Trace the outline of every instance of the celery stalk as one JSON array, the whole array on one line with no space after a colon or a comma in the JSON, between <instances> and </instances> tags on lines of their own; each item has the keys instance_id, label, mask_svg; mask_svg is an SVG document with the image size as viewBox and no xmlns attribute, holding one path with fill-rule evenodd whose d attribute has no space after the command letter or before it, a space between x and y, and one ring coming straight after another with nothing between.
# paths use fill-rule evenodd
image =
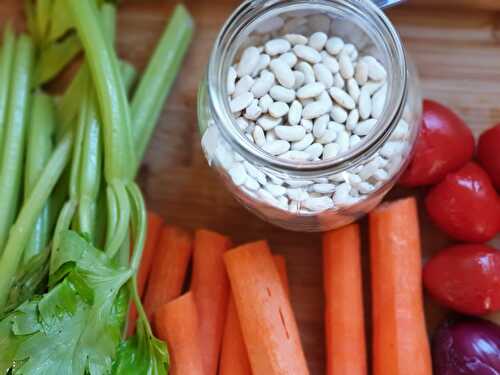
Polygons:
<instances>
[{"instance_id":1,"label":"celery stalk","mask_svg":"<svg viewBox=\"0 0 500 375\"><path fill-rule=\"evenodd\" d=\"M139 84L131 104L134 143L137 150L137 168L143 156L168 94L179 71L193 34L194 25L191 17L184 6L178 5L151 59Z\"/></svg>"},{"instance_id":2,"label":"celery stalk","mask_svg":"<svg viewBox=\"0 0 500 375\"><path fill-rule=\"evenodd\" d=\"M29 103L34 51L31 39L24 34L17 42L12 79L12 86L9 95L9 105L6 132L4 142L2 162L0 173L0 250L4 247L10 228L16 217L20 198L20 189L23 170L23 163Z\"/></svg>"},{"instance_id":3,"label":"celery stalk","mask_svg":"<svg viewBox=\"0 0 500 375\"><path fill-rule=\"evenodd\" d=\"M29 133L27 144L24 196L27 200L32 191L52 153L53 145L52 138L55 127L55 109L51 97L41 93L36 93L34 96L30 120ZM44 249L48 242L49 238L49 204L47 203L44 208L36 223L29 242L25 250L23 262L28 263L32 257L38 254Z\"/></svg>"},{"instance_id":4,"label":"celery stalk","mask_svg":"<svg viewBox=\"0 0 500 375\"><path fill-rule=\"evenodd\" d=\"M100 111L103 123L103 136L105 147L104 164L105 176L107 181L130 179L133 173L131 166L135 163L135 151L132 143L130 111L123 81L120 74L118 60L115 52L106 41L97 15L98 13L95 5L88 1L74 0L66 0L66 4L70 10L79 35L85 51L92 78L96 89Z\"/></svg>"},{"instance_id":5,"label":"celery stalk","mask_svg":"<svg viewBox=\"0 0 500 375\"><path fill-rule=\"evenodd\" d=\"M57 146L28 199L23 205L21 209L18 217L11 229L4 252L0 258L0 312L4 307L15 275L25 247L29 239L27 234L30 233L36 221L70 158L73 138L71 133L68 133Z\"/></svg>"},{"instance_id":6,"label":"celery stalk","mask_svg":"<svg viewBox=\"0 0 500 375\"><path fill-rule=\"evenodd\" d=\"M2 159L2 154L4 133L7 111L8 98L11 81L11 77L12 67L15 50L15 37L10 24L8 24L4 32L3 43L0 58L0 163Z\"/></svg>"}]
</instances>

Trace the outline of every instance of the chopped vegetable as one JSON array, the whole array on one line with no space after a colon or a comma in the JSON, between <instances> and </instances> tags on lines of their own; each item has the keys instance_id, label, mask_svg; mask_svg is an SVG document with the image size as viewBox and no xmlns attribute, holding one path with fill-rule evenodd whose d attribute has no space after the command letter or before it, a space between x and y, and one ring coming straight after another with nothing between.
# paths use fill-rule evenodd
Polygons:
<instances>
[{"instance_id":1,"label":"chopped vegetable","mask_svg":"<svg viewBox=\"0 0 500 375\"><path fill-rule=\"evenodd\" d=\"M477 156L482 166L489 175L496 189L500 191L500 158L498 152L500 148L500 124L498 124L482 133L479 139L477 152Z\"/></svg>"},{"instance_id":2,"label":"chopped vegetable","mask_svg":"<svg viewBox=\"0 0 500 375\"><path fill-rule=\"evenodd\" d=\"M436 225L451 237L462 241L479 243L488 241L493 238L500 229L500 198L495 190L487 173L475 163L470 162L456 172L448 174L443 181L431 189L426 198L425 203L428 214Z\"/></svg>"},{"instance_id":3,"label":"chopped vegetable","mask_svg":"<svg viewBox=\"0 0 500 375\"><path fill-rule=\"evenodd\" d=\"M219 375L251 375L252 372L248 357L248 353L244 341L240 322L233 298L231 294L226 319L222 344L220 365L219 366ZM289 295L289 286L285 258L276 254L273 258L284 288L287 295Z\"/></svg>"},{"instance_id":4,"label":"chopped vegetable","mask_svg":"<svg viewBox=\"0 0 500 375\"><path fill-rule=\"evenodd\" d=\"M500 311L500 251L485 245L471 245L457 245L441 250L426 263L423 274L425 287L435 299L446 306L464 314L481 315Z\"/></svg>"},{"instance_id":5,"label":"chopped vegetable","mask_svg":"<svg viewBox=\"0 0 500 375\"><path fill-rule=\"evenodd\" d=\"M152 320L157 308L170 301L178 297L181 293L193 249L191 234L180 228L171 226L165 226L162 230L155 254L155 261L152 266L144 298L144 305L148 318Z\"/></svg>"},{"instance_id":6,"label":"chopped vegetable","mask_svg":"<svg viewBox=\"0 0 500 375\"><path fill-rule=\"evenodd\" d=\"M301 343L297 325L292 309L270 251L266 242L262 241L238 247L226 253L224 257L239 318L253 373L258 374L291 374L298 375L309 374Z\"/></svg>"},{"instance_id":7,"label":"chopped vegetable","mask_svg":"<svg viewBox=\"0 0 500 375\"><path fill-rule=\"evenodd\" d=\"M4 137L5 137L5 131L8 108L8 101L10 89L12 81L11 78L16 44L15 37L10 24L7 25L4 31L3 40L0 56L0 162L2 161Z\"/></svg>"},{"instance_id":8,"label":"chopped vegetable","mask_svg":"<svg viewBox=\"0 0 500 375\"><path fill-rule=\"evenodd\" d=\"M445 322L438 330L435 334L433 340L433 349L434 371L434 375L495 375L500 373L500 327L492 323L477 319L468 319L456 322Z\"/></svg>"},{"instance_id":9,"label":"chopped vegetable","mask_svg":"<svg viewBox=\"0 0 500 375\"><path fill-rule=\"evenodd\" d=\"M439 103L426 99L423 104L423 117L422 126L415 147L413 159L399 181L401 185L410 187L434 184L442 180L448 173L456 171L472 158L474 150L474 139L471 131L464 121L448 108Z\"/></svg>"},{"instance_id":10,"label":"chopped vegetable","mask_svg":"<svg viewBox=\"0 0 500 375\"><path fill-rule=\"evenodd\" d=\"M205 375L215 375L217 370L228 303L229 291L229 283L222 255L231 247L230 239L220 234L206 230L199 230L195 233L191 287L198 310L198 314L201 318L199 329L203 349L202 353Z\"/></svg>"},{"instance_id":11,"label":"chopped vegetable","mask_svg":"<svg viewBox=\"0 0 500 375\"><path fill-rule=\"evenodd\" d=\"M352 224L343 228L325 233L323 237L323 264L325 299L325 320L326 342L327 374L332 375L348 374L353 375L367 375L366 340L365 336L361 264L361 242L358 224Z\"/></svg>"},{"instance_id":12,"label":"chopped vegetable","mask_svg":"<svg viewBox=\"0 0 500 375\"><path fill-rule=\"evenodd\" d=\"M372 212L369 216L372 301L373 321L373 375L432 375L430 351L426 330L423 306L422 286L421 249L416 200L411 198L384 204Z\"/></svg>"},{"instance_id":13,"label":"chopped vegetable","mask_svg":"<svg viewBox=\"0 0 500 375\"><path fill-rule=\"evenodd\" d=\"M199 321L204 318L198 316L193 293L189 292L184 295L174 300L159 307L155 316L155 326L159 337L167 342L171 352L171 370L170 375L205 375L202 358L203 347L201 343L199 327Z\"/></svg>"}]
</instances>

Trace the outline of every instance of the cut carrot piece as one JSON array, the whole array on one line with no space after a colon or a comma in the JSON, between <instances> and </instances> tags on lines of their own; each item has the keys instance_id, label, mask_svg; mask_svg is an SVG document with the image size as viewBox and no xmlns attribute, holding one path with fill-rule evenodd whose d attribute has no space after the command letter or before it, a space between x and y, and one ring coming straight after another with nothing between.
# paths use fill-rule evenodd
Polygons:
<instances>
[{"instance_id":1,"label":"cut carrot piece","mask_svg":"<svg viewBox=\"0 0 500 375\"><path fill-rule=\"evenodd\" d=\"M240 320L244 339L253 373L271 375L298 375L309 374L299 335L297 324L290 304L268 246L265 240L241 246L230 251L224 255L235 303Z\"/></svg>"},{"instance_id":2,"label":"cut carrot piece","mask_svg":"<svg viewBox=\"0 0 500 375\"><path fill-rule=\"evenodd\" d=\"M155 315L156 336L167 343L171 360L170 375L205 375L202 362L202 348L199 336L199 320L196 305L192 293L190 292L174 300L159 307Z\"/></svg>"},{"instance_id":3,"label":"cut carrot piece","mask_svg":"<svg viewBox=\"0 0 500 375\"><path fill-rule=\"evenodd\" d=\"M325 319L327 370L328 375L367 375L366 342L364 327L361 261L361 249L359 225L353 224L343 228L328 232L323 235L323 263L325 302Z\"/></svg>"},{"instance_id":4,"label":"cut carrot piece","mask_svg":"<svg viewBox=\"0 0 500 375\"><path fill-rule=\"evenodd\" d=\"M233 297L231 294L224 331L221 353L221 358L219 371L219 375L252 375L251 367L249 362L248 355L244 341L240 323ZM274 260L286 293L289 294L288 277L286 267L286 262L284 257L280 255L275 255Z\"/></svg>"},{"instance_id":5,"label":"cut carrot piece","mask_svg":"<svg viewBox=\"0 0 500 375\"><path fill-rule=\"evenodd\" d=\"M192 285L191 285L200 318L200 334L203 350L202 355L206 375L216 375L225 321L228 307L229 289L229 283L223 260L223 254L232 246L229 238L207 230L198 230L195 234L193 264Z\"/></svg>"},{"instance_id":6,"label":"cut carrot piece","mask_svg":"<svg viewBox=\"0 0 500 375\"><path fill-rule=\"evenodd\" d=\"M432 375L431 357L424 316L422 289L421 249L416 199L408 198L383 205L369 215L372 287L373 313L373 375Z\"/></svg>"},{"instance_id":7,"label":"cut carrot piece","mask_svg":"<svg viewBox=\"0 0 500 375\"><path fill-rule=\"evenodd\" d=\"M156 254L156 258L151 271L144 300L144 304L145 310L151 322L156 309L160 306L171 301L176 298L181 294L190 260L192 253L192 237L188 232L180 228L172 226L165 226L162 232Z\"/></svg>"},{"instance_id":8,"label":"cut carrot piece","mask_svg":"<svg viewBox=\"0 0 500 375\"><path fill-rule=\"evenodd\" d=\"M164 220L157 214L151 211L148 211L147 222L147 230L146 239L142 256L141 262L137 276L137 284L140 297L143 297L147 281L149 275L156 250L164 224ZM129 311L128 324L128 335L132 335L135 331L137 316L137 311L135 305L132 304Z\"/></svg>"}]
</instances>

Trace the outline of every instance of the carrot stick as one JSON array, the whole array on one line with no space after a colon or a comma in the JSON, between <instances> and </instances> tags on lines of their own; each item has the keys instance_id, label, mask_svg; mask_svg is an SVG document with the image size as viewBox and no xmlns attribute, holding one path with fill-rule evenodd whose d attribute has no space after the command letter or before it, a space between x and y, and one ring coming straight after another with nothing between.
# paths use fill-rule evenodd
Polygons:
<instances>
[{"instance_id":1,"label":"carrot stick","mask_svg":"<svg viewBox=\"0 0 500 375\"><path fill-rule=\"evenodd\" d=\"M144 293L154 256L155 250L159 241L164 221L159 215L151 211L148 211L147 223L148 221L146 239L140 266L139 269L137 279L139 295L142 297ZM135 331L137 316L137 311L135 305L132 304L129 311L128 323L128 336L132 335Z\"/></svg>"},{"instance_id":2,"label":"carrot stick","mask_svg":"<svg viewBox=\"0 0 500 375\"><path fill-rule=\"evenodd\" d=\"M288 298L290 294L289 286L289 282L285 258L281 255L273 255L274 262L278 271L280 278L286 294Z\"/></svg>"},{"instance_id":3,"label":"carrot stick","mask_svg":"<svg viewBox=\"0 0 500 375\"><path fill-rule=\"evenodd\" d=\"M192 252L192 239L190 234L181 228L166 225L162 231L158 246L156 253L156 258L152 268L144 300L144 304L145 310L150 321L152 321L153 316L157 308L162 305L169 302L178 297L181 293Z\"/></svg>"},{"instance_id":4,"label":"carrot stick","mask_svg":"<svg viewBox=\"0 0 500 375\"><path fill-rule=\"evenodd\" d=\"M221 353L221 358L219 370L219 375L252 375L251 367L249 362L248 355L244 341L240 323L233 297L231 294L224 331ZM273 256L273 257L286 293L289 294L288 277L286 267L285 257L278 255Z\"/></svg>"},{"instance_id":5,"label":"carrot stick","mask_svg":"<svg viewBox=\"0 0 500 375\"><path fill-rule=\"evenodd\" d=\"M199 333L199 320L196 305L192 293L189 292L168 303L164 304L158 308L155 314L155 320L156 334L158 338L167 342L171 359L170 375L205 375L202 362L202 348Z\"/></svg>"},{"instance_id":6,"label":"carrot stick","mask_svg":"<svg viewBox=\"0 0 500 375\"><path fill-rule=\"evenodd\" d=\"M266 242L262 241L241 246L225 254L224 257L243 334L253 374L280 375L298 375L309 374L299 335L297 324L290 304L268 246Z\"/></svg>"},{"instance_id":7,"label":"carrot stick","mask_svg":"<svg viewBox=\"0 0 500 375\"><path fill-rule=\"evenodd\" d=\"M370 236L373 314L373 375L432 375L431 359L423 308L422 285L421 249L416 201L413 197L382 205L371 213L369 218Z\"/></svg>"},{"instance_id":8,"label":"carrot stick","mask_svg":"<svg viewBox=\"0 0 500 375\"><path fill-rule=\"evenodd\" d=\"M229 238L207 230L199 230L195 233L192 281L191 289L194 295L200 318L200 334L203 350L202 355L206 375L216 375L226 315L228 307L229 289L229 283L223 260L223 255L231 246Z\"/></svg>"},{"instance_id":9,"label":"carrot stick","mask_svg":"<svg viewBox=\"0 0 500 375\"><path fill-rule=\"evenodd\" d=\"M367 375L366 342L364 327L364 322L360 244L359 225L353 224L343 228L325 233L323 237L323 261L325 304L326 353L327 361L327 375Z\"/></svg>"}]
</instances>

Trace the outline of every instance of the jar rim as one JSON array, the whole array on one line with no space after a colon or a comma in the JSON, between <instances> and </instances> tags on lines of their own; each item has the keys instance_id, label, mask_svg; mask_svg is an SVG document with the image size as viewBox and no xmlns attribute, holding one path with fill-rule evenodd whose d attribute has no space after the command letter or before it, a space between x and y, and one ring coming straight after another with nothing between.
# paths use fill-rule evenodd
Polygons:
<instances>
[{"instance_id":1,"label":"jar rim","mask_svg":"<svg viewBox=\"0 0 500 375\"><path fill-rule=\"evenodd\" d=\"M216 39L208 65L208 102L216 124L225 140L248 160L265 167L305 177L315 174L334 174L342 172L367 160L382 146L392 133L403 113L408 92L407 81L407 62L406 53L398 33L386 15L371 0L245 0L229 17ZM373 21L383 39L384 52L390 66L388 70L388 94L384 110L378 120L374 131L355 147L337 157L327 160L300 163L291 160L281 159L264 151L245 137L236 124L236 120L229 108L226 84L228 70L238 47L233 48L239 33L245 34L256 22L261 22L263 18L301 9L307 9L336 15L334 11L342 8L361 17L368 18Z\"/></svg>"}]
</instances>

